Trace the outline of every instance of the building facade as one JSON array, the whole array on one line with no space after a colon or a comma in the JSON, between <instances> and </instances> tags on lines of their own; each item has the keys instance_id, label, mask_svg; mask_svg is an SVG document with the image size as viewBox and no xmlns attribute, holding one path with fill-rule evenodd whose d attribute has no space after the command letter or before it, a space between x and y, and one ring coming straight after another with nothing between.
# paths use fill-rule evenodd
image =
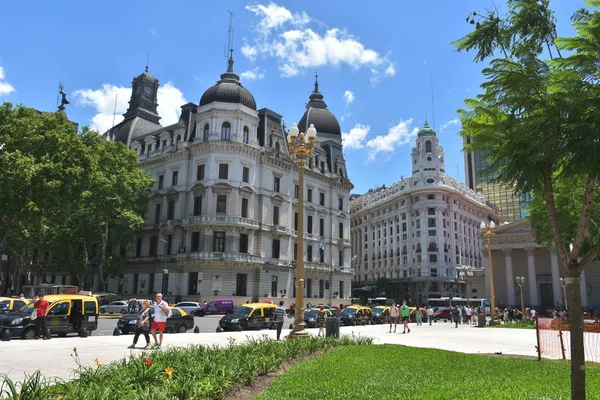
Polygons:
<instances>
[{"instance_id":1,"label":"building facade","mask_svg":"<svg viewBox=\"0 0 600 400\"><path fill-rule=\"evenodd\" d=\"M122 290L138 297L162 291L170 298L180 296L187 299L206 300L216 297L233 297L238 303L253 298L282 298L291 303L295 295L295 269L297 229L298 191L304 190L305 208L304 257L306 302L329 302L350 297L351 276L350 259L349 193L353 187L348 177L342 150L341 131L337 119L327 108L317 82L299 124L302 133L313 123L318 131L313 155L305 169L305 188L298 188L298 166L289 154L285 128L281 115L267 108L257 109L254 97L241 83L230 56L227 70L216 84L206 90L198 104L190 103L183 105L179 123L162 127L156 112L158 80L146 71L133 80L130 105L123 121L107 132L107 138L125 143L137 152L142 166L156 182L147 201L144 229L137 234L135 242L126 250ZM109 290L118 291L116 280L109 285Z\"/></svg>"},{"instance_id":2,"label":"building facade","mask_svg":"<svg viewBox=\"0 0 600 400\"><path fill-rule=\"evenodd\" d=\"M397 300L403 298L423 305L429 297L447 296L452 287L460 289L454 295L465 295L466 284L460 282L457 267L468 266L480 271L482 267L482 248L479 227L481 221L498 220L499 216L495 209L486 204L484 196L471 190L453 178L446 175L444 163L444 152L434 131L427 123L419 132L411 154L412 176L402 178L390 187L383 187L352 199L350 207L351 217L351 235L355 273L354 277L355 285L372 284L379 278L389 278L395 286L393 295ZM469 298L485 298L485 289L482 283L472 285Z\"/></svg>"}]
</instances>

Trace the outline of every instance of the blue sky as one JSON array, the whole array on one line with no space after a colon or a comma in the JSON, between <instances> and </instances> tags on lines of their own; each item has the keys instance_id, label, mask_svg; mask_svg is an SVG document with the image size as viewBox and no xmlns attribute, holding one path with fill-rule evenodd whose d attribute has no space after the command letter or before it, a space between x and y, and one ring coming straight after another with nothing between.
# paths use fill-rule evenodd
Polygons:
<instances>
[{"instance_id":1,"label":"blue sky","mask_svg":"<svg viewBox=\"0 0 600 400\"><path fill-rule=\"evenodd\" d=\"M472 30L464 20L471 10L483 11L492 3L480 0L464 0L457 2L438 0L364 2L343 0L290 2L210 2L118 1L87 2L66 0L58 2L9 1L0 5L0 101L19 103L42 110L55 110L58 84L62 82L72 104L67 107L69 117L80 124L103 130L113 125L113 107L117 98L117 122L127 106L132 78L143 71L149 53L150 72L160 80L159 107L163 125L177 121L179 107L186 102L198 103L203 92L217 81L226 68L224 52L228 39L229 9L234 13L234 71L242 76L242 82L254 95L258 108L267 107L283 115L287 126L300 119L314 83L315 67L318 67L320 89L330 110L336 115L342 127L348 172L358 194L383 184L389 185L411 173L410 153L417 131L427 119L436 130L446 153L446 172L464 182L464 160L456 110L462 106L464 99L478 94L483 65L472 64L472 54L456 52L450 43ZM559 36L572 35L568 17L584 3L579 0L553 0L552 5L559 19ZM432 78L435 102L432 108ZM495 4L503 8L502 0Z\"/></svg>"}]
</instances>

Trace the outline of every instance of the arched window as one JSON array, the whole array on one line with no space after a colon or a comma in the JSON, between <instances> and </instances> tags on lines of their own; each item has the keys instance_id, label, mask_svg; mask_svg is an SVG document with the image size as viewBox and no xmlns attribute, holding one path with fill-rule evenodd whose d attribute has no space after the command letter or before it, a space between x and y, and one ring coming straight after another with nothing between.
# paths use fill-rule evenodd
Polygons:
<instances>
[{"instance_id":1,"label":"arched window","mask_svg":"<svg viewBox=\"0 0 600 400\"><path fill-rule=\"evenodd\" d=\"M203 141L208 141L209 133L209 125L208 123L204 125L203 136Z\"/></svg>"},{"instance_id":2,"label":"arched window","mask_svg":"<svg viewBox=\"0 0 600 400\"><path fill-rule=\"evenodd\" d=\"M421 252L421 245L422 244L418 243L416 248L416 252Z\"/></svg>"},{"instance_id":3,"label":"arched window","mask_svg":"<svg viewBox=\"0 0 600 400\"><path fill-rule=\"evenodd\" d=\"M427 153L431 153L432 151L432 146L431 141L426 141L425 146L426 151Z\"/></svg>"},{"instance_id":4,"label":"arched window","mask_svg":"<svg viewBox=\"0 0 600 400\"><path fill-rule=\"evenodd\" d=\"M280 151L280 145L278 141L275 144L275 149L278 154Z\"/></svg>"},{"instance_id":5,"label":"arched window","mask_svg":"<svg viewBox=\"0 0 600 400\"><path fill-rule=\"evenodd\" d=\"M249 130L247 126L244 126L243 131L243 143L248 144L249 142Z\"/></svg>"},{"instance_id":6,"label":"arched window","mask_svg":"<svg viewBox=\"0 0 600 400\"><path fill-rule=\"evenodd\" d=\"M428 251L436 251L438 250L437 246L435 242L431 242L428 247Z\"/></svg>"},{"instance_id":7,"label":"arched window","mask_svg":"<svg viewBox=\"0 0 600 400\"><path fill-rule=\"evenodd\" d=\"M271 147L272 149L273 145L273 137L271 134L269 137L269 147Z\"/></svg>"},{"instance_id":8,"label":"arched window","mask_svg":"<svg viewBox=\"0 0 600 400\"><path fill-rule=\"evenodd\" d=\"M229 141L230 140L231 132L231 126L229 122L225 122L222 124L221 135L221 140Z\"/></svg>"}]
</instances>

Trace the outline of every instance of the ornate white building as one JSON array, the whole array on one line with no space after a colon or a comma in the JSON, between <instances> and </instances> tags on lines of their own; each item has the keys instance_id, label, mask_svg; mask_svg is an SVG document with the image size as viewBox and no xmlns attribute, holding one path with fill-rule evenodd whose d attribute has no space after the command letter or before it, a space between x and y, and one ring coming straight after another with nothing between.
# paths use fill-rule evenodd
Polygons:
<instances>
[{"instance_id":1,"label":"ornate white building","mask_svg":"<svg viewBox=\"0 0 600 400\"><path fill-rule=\"evenodd\" d=\"M415 303L424 304L429 297L447 296L450 286L460 290L453 295L465 295L465 285L458 281L457 266L468 266L482 269L482 246L479 229L480 221L499 220L497 209L487 204L483 195L476 193L445 173L443 148L439 146L435 131L426 124L419 132L412 153L412 177L402 178L390 187L383 187L353 198L350 205L351 219L351 235L355 273L354 278L355 286L374 283L378 278L389 278L394 284L393 296L398 300L405 298ZM469 298L485 298L485 289L481 279L474 283Z\"/></svg>"},{"instance_id":2,"label":"ornate white building","mask_svg":"<svg viewBox=\"0 0 600 400\"><path fill-rule=\"evenodd\" d=\"M230 56L227 71L215 85L207 89L198 104L184 104L179 122L162 128L156 111L158 80L146 71L134 79L129 110L124 114L125 120L107 132L108 137L125 143L138 153L142 166L156 181L147 203L144 229L138 233L135 243L126 250L122 291L139 297L163 290L170 297L181 296L188 299L210 299L216 297L233 297L242 303L252 297L285 299L292 303L294 295L298 182L298 166L290 157L282 116L267 108L257 109L255 99L233 71L233 60ZM353 186L348 178L342 152L341 131L338 121L328 109L315 81L315 87L298 126L303 133L312 122L318 131L314 154L305 171L305 296L315 302L349 298L352 275L350 265L349 193ZM118 291L114 281L109 290Z\"/></svg>"}]
</instances>

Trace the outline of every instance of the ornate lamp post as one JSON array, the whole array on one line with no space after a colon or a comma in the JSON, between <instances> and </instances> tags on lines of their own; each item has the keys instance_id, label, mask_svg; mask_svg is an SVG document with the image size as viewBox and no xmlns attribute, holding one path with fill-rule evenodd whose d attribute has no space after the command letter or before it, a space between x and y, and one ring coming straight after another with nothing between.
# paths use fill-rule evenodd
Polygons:
<instances>
[{"instance_id":1,"label":"ornate lamp post","mask_svg":"<svg viewBox=\"0 0 600 400\"><path fill-rule=\"evenodd\" d=\"M169 271L167 267L167 246L168 244L167 240L163 239L159 239L160 241L165 243L164 248L164 255L163 268L162 273L163 271L162 284L162 288L161 290L164 298L168 293L167 294L168 288L168 277Z\"/></svg>"},{"instance_id":2,"label":"ornate lamp post","mask_svg":"<svg viewBox=\"0 0 600 400\"><path fill-rule=\"evenodd\" d=\"M312 154L314 146L314 142L317 132L312 123L306 132L301 134L295 122L289 132L288 139L291 156L295 156L299 169L298 210L297 251L296 272L296 278L295 318L293 330L290 333L290 337L305 337L309 334L305 329L303 306L304 299L303 254L304 212L304 170L307 160Z\"/></svg>"},{"instance_id":3,"label":"ornate lamp post","mask_svg":"<svg viewBox=\"0 0 600 400\"><path fill-rule=\"evenodd\" d=\"M473 272L471 267L467 266L463 266L459 267L459 271L460 269L459 276L460 278L465 281L467 289L467 306L470 306L470 292L471 279L473 276Z\"/></svg>"},{"instance_id":4,"label":"ornate lamp post","mask_svg":"<svg viewBox=\"0 0 600 400\"><path fill-rule=\"evenodd\" d=\"M516 282L520 289L521 309L521 310L524 316L525 313L524 302L524 298L523 287L525 283L525 277L517 277L516 280Z\"/></svg>"},{"instance_id":5,"label":"ornate lamp post","mask_svg":"<svg viewBox=\"0 0 600 400\"><path fill-rule=\"evenodd\" d=\"M493 264L491 248L491 239L495 234L495 224L492 220L488 225L482 220L480 227L482 236L487 240L488 254L489 264L490 280L491 314L491 324L496 324L496 304L494 284Z\"/></svg>"},{"instance_id":6,"label":"ornate lamp post","mask_svg":"<svg viewBox=\"0 0 600 400\"><path fill-rule=\"evenodd\" d=\"M561 285L563 289L564 302L565 306L565 310L568 310L568 303L566 291L567 285L567 280L563 278L560 278L559 280Z\"/></svg>"}]
</instances>

